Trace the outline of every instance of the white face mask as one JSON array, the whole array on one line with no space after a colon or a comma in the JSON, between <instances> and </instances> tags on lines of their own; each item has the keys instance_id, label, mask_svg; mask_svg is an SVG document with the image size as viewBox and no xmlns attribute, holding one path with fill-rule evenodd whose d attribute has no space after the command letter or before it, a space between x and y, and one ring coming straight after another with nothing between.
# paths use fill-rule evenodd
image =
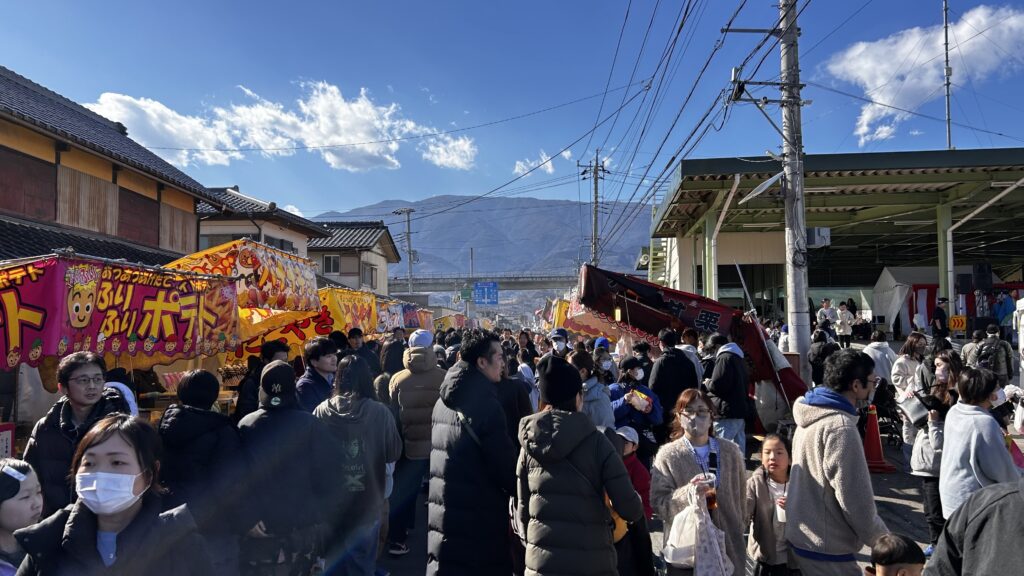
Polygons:
<instances>
[{"instance_id":1,"label":"white face mask","mask_svg":"<svg viewBox=\"0 0 1024 576\"><path fill-rule=\"evenodd\" d=\"M560 353L565 350L566 346L565 342L561 340L556 340L552 342L555 350Z\"/></svg>"},{"instance_id":2,"label":"white face mask","mask_svg":"<svg viewBox=\"0 0 1024 576\"><path fill-rule=\"evenodd\" d=\"M97 472L93 473L80 473L76 475L76 493L85 506L98 515L115 514L128 508L138 501L142 494L135 495L133 491L135 480L143 474L134 475L114 473Z\"/></svg>"},{"instance_id":3,"label":"white face mask","mask_svg":"<svg viewBox=\"0 0 1024 576\"><path fill-rule=\"evenodd\" d=\"M633 371L633 375L636 380L639 381L643 379L644 375L644 369L640 368Z\"/></svg>"},{"instance_id":4,"label":"white face mask","mask_svg":"<svg viewBox=\"0 0 1024 576\"><path fill-rule=\"evenodd\" d=\"M684 431L688 432L693 436L700 436L709 433L711 425L711 419L710 415L704 415L691 417L683 413L679 413L681 423Z\"/></svg>"},{"instance_id":5,"label":"white face mask","mask_svg":"<svg viewBox=\"0 0 1024 576\"><path fill-rule=\"evenodd\" d=\"M949 367L944 365L940 367L936 366L935 376L937 380L941 382L947 382L949 377Z\"/></svg>"},{"instance_id":6,"label":"white face mask","mask_svg":"<svg viewBox=\"0 0 1024 576\"><path fill-rule=\"evenodd\" d=\"M613 362L609 360L606 360L602 362L602 369L607 371L612 369Z\"/></svg>"}]
</instances>

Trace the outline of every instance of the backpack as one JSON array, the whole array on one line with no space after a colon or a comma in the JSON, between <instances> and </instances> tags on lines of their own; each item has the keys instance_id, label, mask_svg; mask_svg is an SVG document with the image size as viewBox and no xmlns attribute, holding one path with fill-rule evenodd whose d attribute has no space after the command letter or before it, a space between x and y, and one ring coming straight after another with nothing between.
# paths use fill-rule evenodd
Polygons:
<instances>
[{"instance_id":1,"label":"backpack","mask_svg":"<svg viewBox=\"0 0 1024 576\"><path fill-rule=\"evenodd\" d=\"M1000 340L989 337L979 345L977 357L977 367L991 370L995 369Z\"/></svg>"}]
</instances>

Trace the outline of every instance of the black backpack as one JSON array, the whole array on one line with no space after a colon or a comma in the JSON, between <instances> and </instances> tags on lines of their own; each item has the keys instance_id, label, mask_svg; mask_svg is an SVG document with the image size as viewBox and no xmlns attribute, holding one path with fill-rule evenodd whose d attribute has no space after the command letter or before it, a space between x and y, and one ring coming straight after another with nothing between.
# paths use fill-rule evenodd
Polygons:
<instances>
[{"instance_id":1,"label":"black backpack","mask_svg":"<svg viewBox=\"0 0 1024 576\"><path fill-rule=\"evenodd\" d=\"M999 350L999 340L995 338L988 338L980 344L977 359L977 367L991 370L995 367L996 355Z\"/></svg>"}]
</instances>

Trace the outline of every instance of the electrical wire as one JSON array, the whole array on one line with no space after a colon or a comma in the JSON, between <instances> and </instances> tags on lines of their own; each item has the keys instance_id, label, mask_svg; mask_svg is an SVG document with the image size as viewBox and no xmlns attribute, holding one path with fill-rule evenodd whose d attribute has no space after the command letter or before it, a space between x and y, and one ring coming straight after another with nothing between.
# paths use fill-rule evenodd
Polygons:
<instances>
[{"instance_id":1,"label":"electrical wire","mask_svg":"<svg viewBox=\"0 0 1024 576\"><path fill-rule=\"evenodd\" d=\"M621 44L628 21L632 3L632 0L628 1L624 18L621 26L608 75L606 82L605 91L602 97L595 120L595 125L601 117L606 98L615 68ZM588 150L593 138L594 132L591 133L584 148L585 153Z\"/></svg>"},{"instance_id":2,"label":"electrical wire","mask_svg":"<svg viewBox=\"0 0 1024 576\"><path fill-rule=\"evenodd\" d=\"M816 82L806 81L807 85L848 97L857 100L895 110L911 115L939 122L945 123L946 119L922 113L909 109L896 106L837 89ZM953 125L975 131L1002 137L1020 142L1024 142L1024 138L997 131L980 128L956 121L951 121Z\"/></svg>"},{"instance_id":3,"label":"electrical wire","mask_svg":"<svg viewBox=\"0 0 1024 576\"><path fill-rule=\"evenodd\" d=\"M742 0L734 11L719 38L716 42L694 81L685 99L668 130L654 154L654 158L658 157L665 144L673 132L683 112L691 100L704 75L709 67L715 56L724 44L725 36L735 20L746 4L746 0ZM720 93L701 120L691 133L690 139L718 104L721 99ZM682 145L677 153L673 155L666 167L654 182L658 183L663 175L667 172L687 141ZM614 235L625 217L622 217L613 224L608 235L609 239ZM634 189L626 203L630 205L639 191L639 185ZM645 171L643 176L645 180L650 170L650 165ZM766 35L761 45L771 36Z\"/></svg>"},{"instance_id":4,"label":"electrical wire","mask_svg":"<svg viewBox=\"0 0 1024 576\"><path fill-rule=\"evenodd\" d=\"M551 162L553 158L557 157L580 142L590 134L613 117L620 110L646 91L646 88L635 93L621 106L614 112L607 116L596 125L580 136L572 142L544 161L539 163L525 172L498 186L482 194L471 197L449 208L441 209L418 217L414 217L410 220L416 221L450 211L458 207L492 195L513 183L525 177Z\"/></svg>"},{"instance_id":5,"label":"electrical wire","mask_svg":"<svg viewBox=\"0 0 1024 576\"><path fill-rule=\"evenodd\" d=\"M569 106L599 97L605 96L609 93L627 89L637 84L642 84L646 79L591 95L541 109L501 119L465 127L414 135L360 142L279 147L203 148L169 147L147 147L151 150L185 151L194 152L261 152L314 150L340 148L373 145L415 140L453 134L492 126L522 119Z\"/></svg>"}]
</instances>

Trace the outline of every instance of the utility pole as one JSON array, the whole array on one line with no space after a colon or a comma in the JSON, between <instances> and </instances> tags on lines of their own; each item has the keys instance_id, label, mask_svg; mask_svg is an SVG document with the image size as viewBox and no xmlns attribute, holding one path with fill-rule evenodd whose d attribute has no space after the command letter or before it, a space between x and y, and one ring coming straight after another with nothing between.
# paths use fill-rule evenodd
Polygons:
<instances>
[{"instance_id":1,"label":"utility pole","mask_svg":"<svg viewBox=\"0 0 1024 576\"><path fill-rule=\"evenodd\" d=\"M413 266L414 255L413 257L411 234L411 214L416 211L412 208L407 207L395 210L393 214L406 216L406 230L405 237L406 241L407 269L408 293L413 294L412 282Z\"/></svg>"},{"instance_id":2,"label":"utility pole","mask_svg":"<svg viewBox=\"0 0 1024 576\"><path fill-rule=\"evenodd\" d=\"M465 314L468 320L470 311L470 300L472 300L472 289L474 285L475 270L474 269L474 248L470 246L469 258L470 268L469 283L469 287L471 290L471 297L465 301Z\"/></svg>"},{"instance_id":3,"label":"utility pole","mask_svg":"<svg viewBox=\"0 0 1024 576\"><path fill-rule=\"evenodd\" d=\"M585 168L582 173L584 180L590 177L593 181L592 224L591 255L590 263L595 266L598 266L599 251L599 180L604 178L601 175L608 172L600 161L600 150L596 149L593 163L589 165L582 165L577 162L578 168L583 167Z\"/></svg>"},{"instance_id":4,"label":"utility pole","mask_svg":"<svg viewBox=\"0 0 1024 576\"><path fill-rule=\"evenodd\" d=\"M591 261L595 268L598 264L598 252L599 244L598 231L599 183L600 171L599 150L596 150L593 168L593 173L592 177L593 181L592 223Z\"/></svg>"},{"instance_id":5,"label":"utility pole","mask_svg":"<svg viewBox=\"0 0 1024 576\"><path fill-rule=\"evenodd\" d=\"M786 262L786 290L787 312L791 340L800 356L800 373L805 382L811 382L811 371L808 357L810 346L810 322L809 318L805 205L804 201L803 158L801 110L802 105L798 49L797 0L780 0L781 37L780 42L781 64L781 83L784 179Z\"/></svg>"},{"instance_id":6,"label":"utility pole","mask_svg":"<svg viewBox=\"0 0 1024 576\"><path fill-rule=\"evenodd\" d=\"M951 136L951 108L950 104L951 98L951 80L952 70L949 57L949 33L948 10L948 0L943 0L944 43L945 61L944 75L945 79L945 99L946 129L947 149L952 150L953 148Z\"/></svg>"}]
</instances>

